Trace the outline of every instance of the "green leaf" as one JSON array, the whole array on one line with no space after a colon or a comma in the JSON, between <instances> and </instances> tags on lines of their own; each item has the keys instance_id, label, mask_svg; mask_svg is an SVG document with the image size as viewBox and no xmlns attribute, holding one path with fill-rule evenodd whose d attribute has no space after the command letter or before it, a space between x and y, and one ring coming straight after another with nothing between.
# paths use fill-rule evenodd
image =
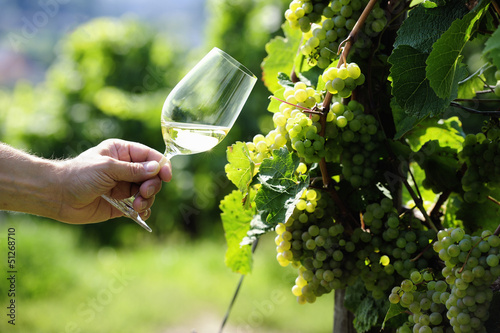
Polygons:
<instances>
[{"instance_id":1,"label":"green leaf","mask_svg":"<svg viewBox=\"0 0 500 333\"><path fill-rule=\"evenodd\" d=\"M289 86L293 88L294 84L290 77L286 73L280 72L278 74L278 83L283 87Z\"/></svg>"},{"instance_id":2,"label":"green leaf","mask_svg":"<svg viewBox=\"0 0 500 333\"><path fill-rule=\"evenodd\" d=\"M427 184L426 187L430 188L436 193L444 192L448 190L455 192L459 192L462 190L460 178L458 176L461 165L457 160L457 150L446 146L441 146L437 140L433 140L425 143L416 155L419 158L415 160L425 172L425 179L424 184Z\"/></svg>"},{"instance_id":3,"label":"green leaf","mask_svg":"<svg viewBox=\"0 0 500 333\"><path fill-rule=\"evenodd\" d=\"M247 231L247 236L241 241L240 245L247 245L252 244L256 240L262 235L270 231L274 230L274 227L267 224L263 222L262 217L260 214L256 214L258 215L255 215L250 223L250 228L248 232Z\"/></svg>"},{"instance_id":4,"label":"green leaf","mask_svg":"<svg viewBox=\"0 0 500 333\"><path fill-rule=\"evenodd\" d=\"M483 73L492 67L490 64L485 64L474 73L463 80L459 82L458 89L458 98L467 99L473 99L476 95L476 91L482 90L484 86L485 78Z\"/></svg>"},{"instance_id":5,"label":"green leaf","mask_svg":"<svg viewBox=\"0 0 500 333\"><path fill-rule=\"evenodd\" d=\"M403 108L397 103L395 98L392 96L390 105L391 107L393 118L395 123L396 133L394 136L394 140L398 140L404 136L408 132L412 130L421 120L417 117L406 114Z\"/></svg>"},{"instance_id":6,"label":"green leaf","mask_svg":"<svg viewBox=\"0 0 500 333\"><path fill-rule=\"evenodd\" d=\"M483 51L483 56L484 56L492 61L496 68L500 68L500 29L497 29L488 39L485 44L485 47Z\"/></svg>"},{"instance_id":7,"label":"green leaf","mask_svg":"<svg viewBox=\"0 0 500 333\"><path fill-rule=\"evenodd\" d=\"M247 193L248 189L253 177L255 168L255 164L251 158L250 153L247 146L245 142L237 142L227 148L227 159L229 163L226 165L225 170L227 174L228 179L232 181L235 186L243 193Z\"/></svg>"},{"instance_id":8,"label":"green leaf","mask_svg":"<svg viewBox=\"0 0 500 333\"><path fill-rule=\"evenodd\" d=\"M432 46L436 40L438 40L442 33L446 31L455 20L461 18L468 13L468 10L462 1L455 0L449 1L446 5L433 8L425 8L425 6L420 6L410 11L408 18L405 19L401 27L398 31L398 35L394 44L394 49L402 45L408 45L423 53L430 53L432 50Z\"/></svg>"},{"instance_id":9,"label":"green leaf","mask_svg":"<svg viewBox=\"0 0 500 333\"><path fill-rule=\"evenodd\" d=\"M282 26L285 37L276 37L268 43L267 43L265 48L268 55L262 62L263 74L263 81L271 93L283 87L278 83L278 73L282 72L287 73L291 73L292 71L294 61L301 39L302 32L299 30L292 29L286 21Z\"/></svg>"},{"instance_id":10,"label":"green leaf","mask_svg":"<svg viewBox=\"0 0 500 333\"><path fill-rule=\"evenodd\" d=\"M411 147L414 151L418 151L427 142L433 140L437 140L442 148L446 146L457 150L461 150L465 134L462 130L462 124L458 117L452 117L445 120L427 119L423 121L407 134L406 138Z\"/></svg>"},{"instance_id":11,"label":"green leaf","mask_svg":"<svg viewBox=\"0 0 500 333\"><path fill-rule=\"evenodd\" d=\"M344 304L347 309L354 313L355 318L353 324L356 331L360 333L367 332L374 327L379 326L383 316L388 307L388 302L386 298L378 299L374 299L371 293L367 291L361 279L358 279L355 284L346 288Z\"/></svg>"},{"instance_id":12,"label":"green leaf","mask_svg":"<svg viewBox=\"0 0 500 333\"><path fill-rule=\"evenodd\" d=\"M275 113L279 111L280 105L283 103L279 100L285 100L284 96L283 96L285 89L286 88L283 88L276 91L275 91L274 95L270 97L270 101L268 107L268 111ZM275 97L277 98L272 98Z\"/></svg>"},{"instance_id":13,"label":"green leaf","mask_svg":"<svg viewBox=\"0 0 500 333\"><path fill-rule=\"evenodd\" d=\"M405 313L405 309L398 303L397 304L393 304L391 303L385 317L381 328L384 329L386 322L395 317Z\"/></svg>"},{"instance_id":14,"label":"green leaf","mask_svg":"<svg viewBox=\"0 0 500 333\"><path fill-rule=\"evenodd\" d=\"M488 7L487 5L480 5L480 8L466 15L461 19L455 20L447 31L443 33L439 39L432 45L432 51L429 55L426 61L427 66L426 71L431 87L433 88L438 97L445 99L450 97L454 89L454 85L457 81L455 77L461 60L461 54L464 47L471 37L475 30L478 22L481 18ZM483 1L483 4L487 3Z\"/></svg>"},{"instance_id":15,"label":"green leaf","mask_svg":"<svg viewBox=\"0 0 500 333\"><path fill-rule=\"evenodd\" d=\"M442 210L444 214L443 215L443 220L442 224L443 228L450 228L463 227L463 223L457 219L456 214L459 209L460 209L460 205L462 201L458 194L452 193L446 203Z\"/></svg>"},{"instance_id":16,"label":"green leaf","mask_svg":"<svg viewBox=\"0 0 500 333\"><path fill-rule=\"evenodd\" d=\"M222 211L221 216L227 244L228 248L225 255L225 264L235 272L246 274L251 271L252 259L251 247L248 245L241 246L240 243L250 229L250 224L255 212L255 208L252 204L248 210L242 205L243 195L240 191L234 190L223 199L220 204L220 208Z\"/></svg>"},{"instance_id":17,"label":"green leaf","mask_svg":"<svg viewBox=\"0 0 500 333\"><path fill-rule=\"evenodd\" d=\"M426 55L412 47L405 45L400 45L391 55L388 60L392 65L390 70L393 81L392 93L398 103L407 114L418 119L422 119L428 116L434 116L444 111L451 101L439 98L430 86L425 72L426 64Z\"/></svg>"},{"instance_id":18,"label":"green leaf","mask_svg":"<svg viewBox=\"0 0 500 333\"><path fill-rule=\"evenodd\" d=\"M257 193L255 200L257 210L262 213L263 221L270 226L274 226L281 222L286 221L293 212L294 207L298 201L303 190L309 186L309 177L302 179L296 176L295 171L300 161L297 155L291 153L285 148L273 151L273 158L265 159L262 163L259 169L259 180L261 186Z\"/></svg>"}]
</instances>

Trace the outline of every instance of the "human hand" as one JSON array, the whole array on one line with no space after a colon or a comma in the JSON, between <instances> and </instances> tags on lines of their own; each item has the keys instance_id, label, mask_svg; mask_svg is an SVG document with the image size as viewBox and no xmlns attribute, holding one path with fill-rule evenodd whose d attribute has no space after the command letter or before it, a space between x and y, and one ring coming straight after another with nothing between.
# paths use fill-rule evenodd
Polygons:
<instances>
[{"instance_id":1,"label":"human hand","mask_svg":"<svg viewBox=\"0 0 500 333\"><path fill-rule=\"evenodd\" d=\"M142 144L115 139L104 141L73 159L61 162L60 175L61 173L62 199L61 208L57 219L69 223L90 223L103 221L124 215L100 196L104 194L116 199L123 199L138 194L133 204L134 208L144 220L148 218L156 194L160 191L163 181L167 182L171 180L172 174L170 162L161 153Z\"/></svg>"}]
</instances>

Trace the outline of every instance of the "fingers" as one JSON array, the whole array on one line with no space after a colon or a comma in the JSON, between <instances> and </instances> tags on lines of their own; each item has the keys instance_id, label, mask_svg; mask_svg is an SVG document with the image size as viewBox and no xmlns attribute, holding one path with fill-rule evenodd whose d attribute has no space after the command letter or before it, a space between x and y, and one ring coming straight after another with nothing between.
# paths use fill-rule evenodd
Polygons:
<instances>
[{"instance_id":1,"label":"fingers","mask_svg":"<svg viewBox=\"0 0 500 333\"><path fill-rule=\"evenodd\" d=\"M117 139L109 139L104 141L99 145L101 148L101 153L117 159L121 161L130 162L138 162L155 161L159 163L165 159L164 155L156 150L149 147L140 143L128 141Z\"/></svg>"},{"instance_id":2,"label":"fingers","mask_svg":"<svg viewBox=\"0 0 500 333\"><path fill-rule=\"evenodd\" d=\"M154 196L160 191L162 186L162 182L159 177L154 177L154 178L147 180L140 185L139 192L140 196L145 199L148 199Z\"/></svg>"},{"instance_id":3,"label":"fingers","mask_svg":"<svg viewBox=\"0 0 500 333\"><path fill-rule=\"evenodd\" d=\"M150 209L154 202L155 196L161 189L162 184L161 180L157 177L146 181L140 186L139 190L139 194L134 201L133 205L135 210L141 214L146 212Z\"/></svg>"},{"instance_id":4,"label":"fingers","mask_svg":"<svg viewBox=\"0 0 500 333\"><path fill-rule=\"evenodd\" d=\"M162 181L169 182L172 178L172 170L170 161L165 158L164 159L165 161L162 165L162 162L160 162L161 167L159 172L158 175Z\"/></svg>"},{"instance_id":5,"label":"fingers","mask_svg":"<svg viewBox=\"0 0 500 333\"><path fill-rule=\"evenodd\" d=\"M135 182L141 182L159 175L160 179L167 182L171 180L172 176L172 171L170 162L159 152L142 144L122 140L115 139L103 141L100 154L106 155L115 160L111 167L110 171L113 175L114 180L118 181Z\"/></svg>"}]
</instances>

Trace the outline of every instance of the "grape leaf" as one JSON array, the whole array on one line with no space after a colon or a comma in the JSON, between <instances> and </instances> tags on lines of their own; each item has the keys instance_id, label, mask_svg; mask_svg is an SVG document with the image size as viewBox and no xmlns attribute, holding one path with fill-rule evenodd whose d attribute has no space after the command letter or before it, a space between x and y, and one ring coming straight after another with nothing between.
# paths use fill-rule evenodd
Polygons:
<instances>
[{"instance_id":1,"label":"grape leaf","mask_svg":"<svg viewBox=\"0 0 500 333\"><path fill-rule=\"evenodd\" d=\"M265 159L260 166L258 179L261 185L257 193L255 200L257 210L262 213L264 223L273 226L280 222L286 221L292 213L296 203L300 198L301 193L309 185L309 177L304 177L300 178L294 173L301 160L295 154L291 153L285 148L273 151L273 158Z\"/></svg>"},{"instance_id":2,"label":"grape leaf","mask_svg":"<svg viewBox=\"0 0 500 333\"><path fill-rule=\"evenodd\" d=\"M378 299L373 299L371 292L367 291L361 279L358 279L354 284L346 288L345 293L344 306L355 315L353 325L357 332L364 333L362 332L367 332L381 322L384 315L388 308L388 302L386 298Z\"/></svg>"},{"instance_id":3,"label":"grape leaf","mask_svg":"<svg viewBox=\"0 0 500 333\"><path fill-rule=\"evenodd\" d=\"M256 214L258 215L255 215L250 223L250 228L247 233L247 236L241 241L240 245L246 245L253 244L255 240L256 240L262 235L269 231L271 231L275 228L263 222L261 214Z\"/></svg>"},{"instance_id":4,"label":"grape leaf","mask_svg":"<svg viewBox=\"0 0 500 333\"><path fill-rule=\"evenodd\" d=\"M461 221L457 220L456 213L460 208L461 199L460 199L458 194L451 193L449 198L442 209L443 213L443 220L442 224L443 228L449 228L464 227Z\"/></svg>"},{"instance_id":5,"label":"grape leaf","mask_svg":"<svg viewBox=\"0 0 500 333\"><path fill-rule=\"evenodd\" d=\"M462 188L459 176L459 169L461 168L461 164L457 161L457 150L453 149L448 146L441 146L437 140L432 140L426 142L415 156L419 157L416 161L425 172L425 182L437 193L449 190L455 192L460 192Z\"/></svg>"},{"instance_id":6,"label":"grape leaf","mask_svg":"<svg viewBox=\"0 0 500 333\"><path fill-rule=\"evenodd\" d=\"M495 66L496 68L500 68L500 29L497 29L488 39L485 44L485 47L483 51L483 56L490 59Z\"/></svg>"},{"instance_id":7,"label":"grape leaf","mask_svg":"<svg viewBox=\"0 0 500 333\"><path fill-rule=\"evenodd\" d=\"M286 73L280 72L278 74L278 83L283 87L289 86L293 88L294 84L290 77Z\"/></svg>"},{"instance_id":8,"label":"grape leaf","mask_svg":"<svg viewBox=\"0 0 500 333\"><path fill-rule=\"evenodd\" d=\"M407 115L402 107L397 103L395 98L392 96L390 104L395 125L396 130L396 134L394 136L394 140L398 140L404 136L408 132L414 128L421 120L414 116Z\"/></svg>"},{"instance_id":9,"label":"grape leaf","mask_svg":"<svg viewBox=\"0 0 500 333\"><path fill-rule=\"evenodd\" d=\"M425 143L431 140L437 140L442 148L446 146L457 150L461 150L465 134L462 130L462 124L458 117L452 117L445 120L428 119L424 120L405 136L411 148L415 151L418 151Z\"/></svg>"},{"instance_id":10,"label":"grape leaf","mask_svg":"<svg viewBox=\"0 0 500 333\"><path fill-rule=\"evenodd\" d=\"M464 47L471 37L475 30L477 24L489 6L483 1L481 5L475 10L466 15L461 19L455 20L447 31L443 33L439 39L433 44L431 52L427 58L426 63L427 64L426 71L430 84L438 97L445 99L450 97L454 89L454 85L457 81L455 77L459 65L461 60L461 54Z\"/></svg>"},{"instance_id":11,"label":"grape leaf","mask_svg":"<svg viewBox=\"0 0 500 333\"><path fill-rule=\"evenodd\" d=\"M221 217L225 234L226 241L228 247L225 256L225 264L235 272L246 274L251 271L252 259L251 247L248 245L240 245L241 240L245 237L250 228L250 224L255 212L255 207L252 205L247 209L242 205L243 195L240 191L234 190L223 199L220 204L220 209L222 210Z\"/></svg>"},{"instance_id":12,"label":"grape leaf","mask_svg":"<svg viewBox=\"0 0 500 333\"><path fill-rule=\"evenodd\" d=\"M394 44L394 49L402 45L408 45L423 53L430 53L434 42L448 29L454 20L461 18L469 12L463 2L456 0L448 2L446 5L433 8L425 8L425 6L419 6L411 10L408 17L404 21L401 27L398 31L398 34Z\"/></svg>"},{"instance_id":13,"label":"grape leaf","mask_svg":"<svg viewBox=\"0 0 500 333\"><path fill-rule=\"evenodd\" d=\"M390 70L393 81L392 93L398 103L408 115L421 119L441 113L449 104L450 100L440 99L430 86L425 72L426 64L426 54L425 54L410 46L405 45L401 45L394 50L388 60L392 65Z\"/></svg>"},{"instance_id":14,"label":"grape leaf","mask_svg":"<svg viewBox=\"0 0 500 333\"><path fill-rule=\"evenodd\" d=\"M482 90L484 86L485 78L483 73L493 66L489 64L485 64L474 73L470 75L466 78L459 82L458 89L458 98L467 99L473 99L476 95L476 91Z\"/></svg>"},{"instance_id":15,"label":"grape leaf","mask_svg":"<svg viewBox=\"0 0 500 333\"><path fill-rule=\"evenodd\" d=\"M385 317L381 328L384 329L386 322L395 317L400 315L405 314L405 310L399 303L395 304L393 304L391 303Z\"/></svg>"},{"instance_id":16,"label":"grape leaf","mask_svg":"<svg viewBox=\"0 0 500 333\"><path fill-rule=\"evenodd\" d=\"M287 73L291 73L292 71L294 61L301 39L302 32L299 30L292 29L286 21L282 27L285 37L280 36L276 37L266 44L265 48L268 55L262 62L263 74L263 81L271 93L283 87L278 83L278 73L282 72Z\"/></svg>"},{"instance_id":17,"label":"grape leaf","mask_svg":"<svg viewBox=\"0 0 500 333\"><path fill-rule=\"evenodd\" d=\"M285 89L286 88L282 88L274 92L274 95L269 98L270 100L268 107L268 111L272 113L274 113L278 112L283 100L285 100L284 96L283 96Z\"/></svg>"},{"instance_id":18,"label":"grape leaf","mask_svg":"<svg viewBox=\"0 0 500 333\"><path fill-rule=\"evenodd\" d=\"M227 174L228 179L232 181L235 186L243 193L247 193L248 189L253 177L255 168L255 164L251 158L250 153L247 146L245 142L237 142L231 146L227 147L227 159L229 163L226 165L225 170Z\"/></svg>"}]
</instances>

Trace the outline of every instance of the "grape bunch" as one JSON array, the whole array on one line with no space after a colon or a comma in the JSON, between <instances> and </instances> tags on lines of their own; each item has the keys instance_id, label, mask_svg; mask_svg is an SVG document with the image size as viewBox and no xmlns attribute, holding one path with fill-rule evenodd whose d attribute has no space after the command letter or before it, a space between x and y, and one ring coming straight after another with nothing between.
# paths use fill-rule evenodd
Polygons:
<instances>
[{"instance_id":1,"label":"grape bunch","mask_svg":"<svg viewBox=\"0 0 500 333\"><path fill-rule=\"evenodd\" d=\"M450 288L449 295L445 303L450 324L455 332L486 332L483 324L489 316L489 305L493 296L493 291L489 288L500 275L499 261L500 257L500 238L487 230L483 231L480 237L467 235L462 228L451 228L438 232L438 239L434 244L434 249L447 266L442 270L442 274Z\"/></svg>"},{"instance_id":2,"label":"grape bunch","mask_svg":"<svg viewBox=\"0 0 500 333\"><path fill-rule=\"evenodd\" d=\"M409 279L403 280L400 285L393 288L389 296L389 302L393 304L399 304L410 312L407 322L402 326L397 329L397 333L410 333L414 332L431 333L437 333L452 332L449 324L449 320L446 315L446 309L445 304L450 295L448 285L444 280L435 280L434 276L430 270L425 270L421 272L414 270Z\"/></svg>"},{"instance_id":3,"label":"grape bunch","mask_svg":"<svg viewBox=\"0 0 500 333\"><path fill-rule=\"evenodd\" d=\"M403 278L409 278L411 274L414 270L419 270L429 267L429 259L432 255L431 251L425 251L431 241L435 236L435 232L431 229L426 229L419 220L408 214L406 214L400 217L393 206L392 201L388 198L384 198L378 203L372 203L367 206L362 218L365 228L371 232L374 238L380 246L376 248L379 254L384 257L385 265L384 270L391 274L395 272L399 276Z\"/></svg>"},{"instance_id":4,"label":"grape bunch","mask_svg":"<svg viewBox=\"0 0 500 333\"><path fill-rule=\"evenodd\" d=\"M328 202L318 190L311 189L304 191L291 216L285 223L281 223L276 226L277 261L282 266L292 265L298 268L299 273L291 292L296 296L299 303L314 302L318 296L329 292L337 286L342 286L336 278L342 275L343 271L330 269L330 263L334 258L341 259L335 249L336 239L344 230L341 224L337 223L326 213ZM299 164L300 169L305 168ZM304 170L296 170L300 173Z\"/></svg>"},{"instance_id":5,"label":"grape bunch","mask_svg":"<svg viewBox=\"0 0 500 333\"><path fill-rule=\"evenodd\" d=\"M500 140L496 137L492 140L488 139L484 133L479 133L475 135L471 134L467 135L463 143L463 149L458 155L465 163L467 167L461 181L464 192L464 200L469 203L480 202L485 202L490 194L491 190L500 188Z\"/></svg>"},{"instance_id":6,"label":"grape bunch","mask_svg":"<svg viewBox=\"0 0 500 333\"><path fill-rule=\"evenodd\" d=\"M335 289L341 289L354 284L359 278L374 298L381 299L394 283L402 277L410 277L411 272L428 266L427 255L423 255L417 260L411 260L429 241L433 234L423 230L421 234L411 230L398 216L389 198L384 198L378 203L369 204L363 216L364 228L345 229L344 225L332 218L332 210L319 190L309 189L303 193L290 218L276 227L277 261L283 266L291 264L298 269L298 276L291 292L296 296L299 303L314 302L316 298ZM414 223L413 227L423 227Z\"/></svg>"},{"instance_id":7,"label":"grape bunch","mask_svg":"<svg viewBox=\"0 0 500 333\"><path fill-rule=\"evenodd\" d=\"M307 32L310 31L312 23L318 23L321 21L323 14L330 15L327 13L331 10L328 9L329 0L294 0L289 4L289 8L285 12L285 17L293 29L294 28L299 29L303 32Z\"/></svg>"},{"instance_id":8,"label":"grape bunch","mask_svg":"<svg viewBox=\"0 0 500 333\"><path fill-rule=\"evenodd\" d=\"M383 156L384 151L382 143L383 139L383 132L379 131L378 122L374 116L364 113L364 107L359 103L354 101L350 101L347 106L350 112L346 117L348 123L340 131L340 144L343 148L341 155L342 169L342 173L345 179L355 188L368 186L375 177L379 159ZM337 117L337 124L340 122Z\"/></svg>"},{"instance_id":9,"label":"grape bunch","mask_svg":"<svg viewBox=\"0 0 500 333\"><path fill-rule=\"evenodd\" d=\"M441 270L439 278L433 277L432 270L428 269L412 272L409 279L403 280L400 286L393 288L389 297L389 301L394 304L398 303L411 312L407 323L398 329L398 333L415 332L453 332L457 333L466 332L486 332L484 325L489 316L489 305L493 297L493 291L489 288L500 275L499 259L500 255L500 238L489 231L485 231L479 236L471 236L467 234L460 228L450 228L438 232L437 241L433 243L433 248L445 265Z\"/></svg>"},{"instance_id":10,"label":"grape bunch","mask_svg":"<svg viewBox=\"0 0 500 333\"><path fill-rule=\"evenodd\" d=\"M302 82L298 82L292 87L287 87L284 92L285 103L281 103L279 110L273 116L273 121L275 129L270 131L266 136L259 134L255 135L252 142L248 142L247 146L250 152L250 156L255 163L260 163L266 158L270 158L272 150L281 148L290 143L290 137L296 136L305 127L305 133L309 130L312 125L312 121L303 112L304 109L311 109L318 103L322 101L322 95L312 88Z\"/></svg>"},{"instance_id":11,"label":"grape bunch","mask_svg":"<svg viewBox=\"0 0 500 333\"><path fill-rule=\"evenodd\" d=\"M300 50L303 55L308 57L309 62L313 65L317 65L320 68L327 68L330 64L332 60L337 58L337 52L341 42L347 38L350 32L354 27L362 11L369 1L365 0L339 0L327 1L293 0L290 4L288 9L285 13L285 17L290 24L292 28L300 29L303 32L305 41ZM384 11L377 3L365 22L364 28L363 32L367 35L373 37L382 31L387 24L387 19ZM354 44L354 48L360 50L366 50L371 46L371 42L369 38L358 38ZM362 55L367 56L367 52L361 52Z\"/></svg>"},{"instance_id":12,"label":"grape bunch","mask_svg":"<svg viewBox=\"0 0 500 333\"><path fill-rule=\"evenodd\" d=\"M284 87L283 100L278 109L273 116L274 129L265 136L261 134L256 135L251 142L247 143L251 158L257 164L270 157L272 150L279 149L286 146L289 150L293 151L308 164L317 163L323 158L328 162L340 162L340 157L342 150L342 140L348 146L352 145L358 153L352 161L346 156L346 178L351 178L351 171L354 170L353 186L359 181L364 184L371 180L376 161L374 151L379 145L381 132L377 131L378 125L376 120L373 116L363 114L364 109L361 104L353 100L346 105L336 101L342 97L348 97L356 87L364 82L364 76L356 63L351 63L337 68L329 68L323 75L326 88L337 95L333 101L328 112L322 122L320 111L324 97L322 92L311 87L300 81L291 86Z\"/></svg>"},{"instance_id":13,"label":"grape bunch","mask_svg":"<svg viewBox=\"0 0 500 333\"><path fill-rule=\"evenodd\" d=\"M358 86L362 85L365 80L365 76L361 73L361 69L359 67L356 63L351 63L347 64L343 64L338 68L331 67L325 70L323 74L323 79L326 84L326 88L329 92L342 98L346 98L351 96L352 91Z\"/></svg>"}]
</instances>

